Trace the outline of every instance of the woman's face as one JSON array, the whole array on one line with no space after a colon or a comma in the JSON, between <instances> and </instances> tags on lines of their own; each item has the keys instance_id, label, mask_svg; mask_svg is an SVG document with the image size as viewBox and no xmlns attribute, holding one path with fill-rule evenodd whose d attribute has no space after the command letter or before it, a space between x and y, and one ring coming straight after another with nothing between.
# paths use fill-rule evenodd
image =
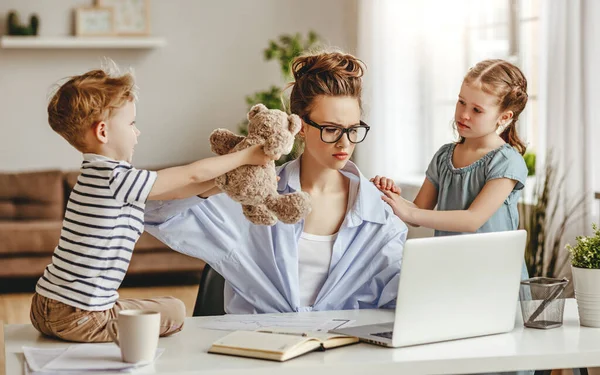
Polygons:
<instances>
[{"instance_id":1,"label":"woman's face","mask_svg":"<svg viewBox=\"0 0 600 375\"><path fill-rule=\"evenodd\" d=\"M334 143L327 143L322 141L320 129L314 127L303 121L301 133L305 140L305 147L303 157L307 157L326 168L331 169L339 170L343 168L352 155L355 145L348 140L348 133L344 133L340 139ZM361 111L358 99L346 96L335 97L329 96L319 96L313 102L312 109L308 115L308 119L319 125L326 126L337 126L346 128L360 124ZM327 138L326 130L323 130L323 137Z\"/></svg>"}]
</instances>

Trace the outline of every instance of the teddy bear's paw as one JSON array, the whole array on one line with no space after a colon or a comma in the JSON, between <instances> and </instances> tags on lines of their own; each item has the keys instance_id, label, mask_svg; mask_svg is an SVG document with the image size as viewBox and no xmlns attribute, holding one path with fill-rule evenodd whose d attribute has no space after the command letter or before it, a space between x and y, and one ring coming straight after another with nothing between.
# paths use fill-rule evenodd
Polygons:
<instances>
[{"instance_id":1,"label":"teddy bear's paw","mask_svg":"<svg viewBox=\"0 0 600 375\"><path fill-rule=\"evenodd\" d=\"M307 216L311 212L310 196L305 192L297 192L292 194L271 196L266 199L265 204L269 210L271 210L281 222L288 224L293 224L298 222Z\"/></svg>"},{"instance_id":2,"label":"teddy bear's paw","mask_svg":"<svg viewBox=\"0 0 600 375\"><path fill-rule=\"evenodd\" d=\"M263 205L249 206L251 205L243 205L242 210L247 219L251 222L256 225L264 225L271 226L277 224L277 217L271 212Z\"/></svg>"}]
</instances>

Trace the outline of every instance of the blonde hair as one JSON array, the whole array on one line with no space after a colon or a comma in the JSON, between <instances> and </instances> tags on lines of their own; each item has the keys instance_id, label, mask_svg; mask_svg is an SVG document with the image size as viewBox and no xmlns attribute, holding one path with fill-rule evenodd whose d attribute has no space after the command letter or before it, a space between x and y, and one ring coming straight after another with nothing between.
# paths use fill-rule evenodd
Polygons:
<instances>
[{"instance_id":1,"label":"blonde hair","mask_svg":"<svg viewBox=\"0 0 600 375\"><path fill-rule=\"evenodd\" d=\"M315 98L322 95L327 96L347 96L356 98L361 105L362 83L362 78L365 68L364 63L355 57L338 51L330 52L315 52L300 56L293 60L291 68L295 82L291 83L292 89L290 96L290 106L291 112L302 117L309 114Z\"/></svg>"},{"instance_id":2,"label":"blonde hair","mask_svg":"<svg viewBox=\"0 0 600 375\"><path fill-rule=\"evenodd\" d=\"M129 101L137 100L137 89L132 71L120 73L116 64L108 58L100 69L90 71L81 75L71 77L59 87L51 98L48 105L48 121L52 129L63 137L73 146L81 152L86 148L85 141L86 132L99 122L108 120L115 110L121 107Z\"/></svg>"},{"instance_id":3,"label":"blonde hair","mask_svg":"<svg viewBox=\"0 0 600 375\"><path fill-rule=\"evenodd\" d=\"M519 115L523 112L528 100L527 87L527 81L524 75L520 69L514 65L504 60L496 59L482 61L478 63L468 71L464 78L463 82L472 85L479 85L483 91L498 98L498 104L501 112L509 110L513 112L513 118L500 135L504 141L517 149L519 153L524 154L526 150L526 145L518 136L516 127ZM464 143L464 138L460 137L459 143Z\"/></svg>"}]
</instances>

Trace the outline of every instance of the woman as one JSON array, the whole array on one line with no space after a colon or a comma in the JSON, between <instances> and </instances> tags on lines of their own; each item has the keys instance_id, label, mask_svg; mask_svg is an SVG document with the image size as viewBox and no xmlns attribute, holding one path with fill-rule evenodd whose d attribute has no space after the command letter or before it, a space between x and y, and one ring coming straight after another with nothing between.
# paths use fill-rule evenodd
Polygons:
<instances>
[{"instance_id":1,"label":"woman","mask_svg":"<svg viewBox=\"0 0 600 375\"><path fill-rule=\"evenodd\" d=\"M407 228L381 199L381 194L349 160L356 145L366 138L369 126L360 121L363 64L351 55L334 52L298 57L293 63L294 81L290 98L292 111L304 119L299 135L305 142L305 151L299 159L290 162L278 169L280 194L303 190L311 195L312 211L305 220L293 225L278 223L274 226L256 226L245 220L240 205L222 193L203 200L198 198L166 202L149 202L146 207L146 230L175 250L204 260L226 279L225 296L225 310L229 313L256 313L394 307L403 246L406 239Z\"/></svg>"}]
</instances>

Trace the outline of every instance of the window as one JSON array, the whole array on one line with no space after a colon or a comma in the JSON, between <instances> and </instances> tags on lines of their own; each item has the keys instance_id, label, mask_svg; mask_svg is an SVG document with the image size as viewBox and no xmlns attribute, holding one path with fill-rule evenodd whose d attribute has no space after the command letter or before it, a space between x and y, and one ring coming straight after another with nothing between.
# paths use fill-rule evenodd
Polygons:
<instances>
[{"instance_id":1,"label":"window","mask_svg":"<svg viewBox=\"0 0 600 375\"><path fill-rule=\"evenodd\" d=\"M359 166L368 175L382 174L406 182L420 184L431 158L441 145L456 140L453 125L455 106L462 79L469 68L482 59L501 58L513 62L522 69L528 80L529 101L525 111L521 114L518 128L521 138L533 149L538 148L538 104L539 14L541 5L539 0L455 0L451 1L425 0L414 2L392 0L362 1L359 40L359 55L367 61L368 69L365 82L367 86L366 111L367 121L373 128L364 144L357 149Z\"/></svg>"},{"instance_id":2,"label":"window","mask_svg":"<svg viewBox=\"0 0 600 375\"><path fill-rule=\"evenodd\" d=\"M520 137L526 142L529 150L534 150L539 146L538 97L539 76L538 72L539 46L539 0L495 0L487 1L469 0L464 3L466 7L466 21L463 30L458 29L451 23L442 27L441 32L430 34L431 44L438 45L437 50L444 52L429 60L432 70L430 86L432 110L432 136L425 140L425 146L431 155L442 145L455 138L451 125L454 114L456 99L462 78L468 68L485 59L498 58L507 60L520 67L528 80L528 103L525 110L520 116L518 127ZM452 50L461 50L462 57L449 58L442 55Z\"/></svg>"}]
</instances>

